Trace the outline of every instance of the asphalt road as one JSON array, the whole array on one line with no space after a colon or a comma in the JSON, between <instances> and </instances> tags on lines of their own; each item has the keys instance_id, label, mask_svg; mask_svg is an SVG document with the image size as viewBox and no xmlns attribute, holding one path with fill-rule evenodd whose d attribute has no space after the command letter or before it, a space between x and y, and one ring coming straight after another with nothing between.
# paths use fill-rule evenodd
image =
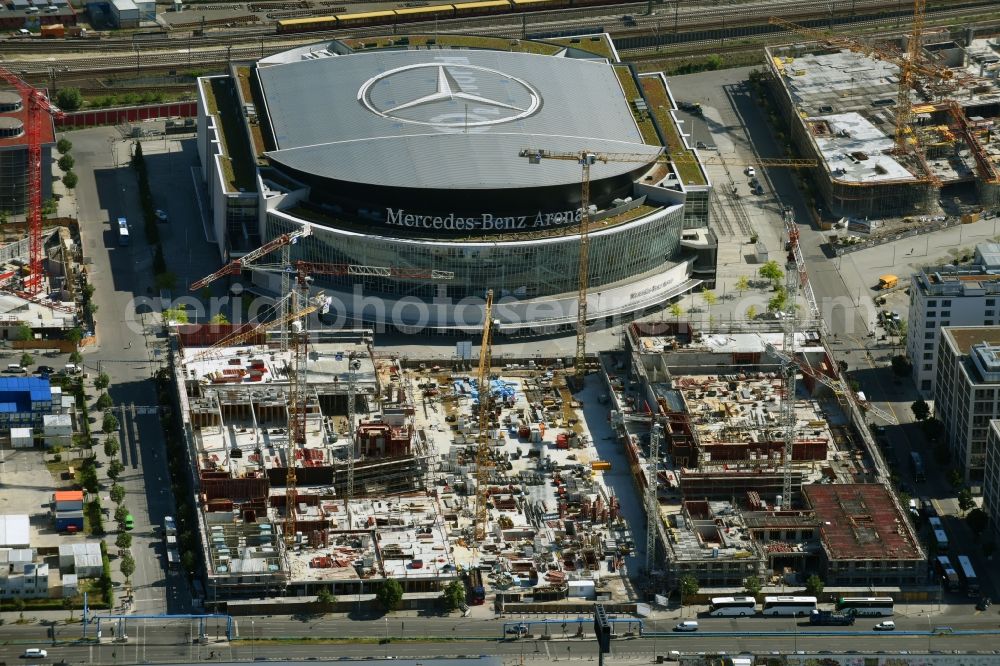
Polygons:
<instances>
[{"instance_id":1,"label":"asphalt road","mask_svg":"<svg viewBox=\"0 0 1000 666\"><path fill-rule=\"evenodd\" d=\"M115 166L127 160L116 128L100 128L69 133L80 176L77 197L85 255L91 262L88 268L95 293L99 347L84 351L84 367L89 373L106 372L112 380L109 392L116 405L150 406L158 404L152 374L159 362L152 350L163 345L151 332L150 323L136 313L136 297L148 296L152 288L152 253L144 239L136 178L131 168ZM136 520L131 551L137 566L132 579L134 611L145 613L181 612L185 607L185 594L165 576L163 548L158 530L164 516L175 512L165 467L166 458L162 433L156 414L135 414L129 410L116 412L120 422L121 460L126 470L119 481L126 489L125 505ZM121 248L110 222L120 216L128 217L133 244ZM112 562L119 581L117 562ZM118 157L113 152L116 148L122 152ZM113 554L117 550L112 544L109 549Z\"/></svg>"}]
</instances>

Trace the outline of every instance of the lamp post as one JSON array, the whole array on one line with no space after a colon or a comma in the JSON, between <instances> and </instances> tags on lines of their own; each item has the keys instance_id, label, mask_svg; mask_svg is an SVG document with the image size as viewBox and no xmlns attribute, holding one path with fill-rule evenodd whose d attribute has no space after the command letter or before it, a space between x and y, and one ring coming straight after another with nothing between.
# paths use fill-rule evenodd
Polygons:
<instances>
[{"instance_id":1,"label":"lamp post","mask_svg":"<svg viewBox=\"0 0 1000 666\"><path fill-rule=\"evenodd\" d=\"M388 617L384 618L385 626L385 652L386 658L388 658L389 646L388 620Z\"/></svg>"},{"instance_id":2,"label":"lamp post","mask_svg":"<svg viewBox=\"0 0 1000 666\"><path fill-rule=\"evenodd\" d=\"M251 619L251 659L255 661L255 634L254 621L255 620Z\"/></svg>"}]
</instances>

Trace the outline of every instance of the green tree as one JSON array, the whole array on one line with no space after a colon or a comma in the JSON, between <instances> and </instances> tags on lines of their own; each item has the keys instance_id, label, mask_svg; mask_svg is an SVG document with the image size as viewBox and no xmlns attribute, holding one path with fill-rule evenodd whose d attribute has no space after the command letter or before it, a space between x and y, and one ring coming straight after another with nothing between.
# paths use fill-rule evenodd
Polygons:
<instances>
[{"instance_id":1,"label":"green tree","mask_svg":"<svg viewBox=\"0 0 1000 666\"><path fill-rule=\"evenodd\" d=\"M949 484L956 493L964 484L964 480L962 474L956 469L950 469L947 475L947 479Z\"/></svg>"},{"instance_id":2,"label":"green tree","mask_svg":"<svg viewBox=\"0 0 1000 666\"><path fill-rule=\"evenodd\" d=\"M82 339L84 331L81 327L77 326L70 329L66 332L65 337L68 341L72 342L74 345L78 345Z\"/></svg>"},{"instance_id":3,"label":"green tree","mask_svg":"<svg viewBox=\"0 0 1000 666\"><path fill-rule=\"evenodd\" d=\"M745 579L744 584L744 589L749 596L757 597L760 593L762 588L761 580L757 576L752 576Z\"/></svg>"},{"instance_id":4,"label":"green tree","mask_svg":"<svg viewBox=\"0 0 1000 666\"><path fill-rule=\"evenodd\" d=\"M692 575L688 574L683 576L682 576L679 582L682 605L685 605L690 597L694 596L700 590L698 580Z\"/></svg>"},{"instance_id":5,"label":"green tree","mask_svg":"<svg viewBox=\"0 0 1000 666\"><path fill-rule=\"evenodd\" d=\"M83 104L83 97L79 89L70 87L71 88L63 88L59 90L56 96L56 103L59 108L64 111L75 111L80 109Z\"/></svg>"},{"instance_id":6,"label":"green tree","mask_svg":"<svg viewBox=\"0 0 1000 666\"><path fill-rule=\"evenodd\" d=\"M33 365L35 361L33 356L29 353L25 352L22 355L20 359L20 365L23 367L27 367Z\"/></svg>"},{"instance_id":7,"label":"green tree","mask_svg":"<svg viewBox=\"0 0 1000 666\"><path fill-rule=\"evenodd\" d=\"M177 283L177 278L175 274L168 271L159 273L155 276L154 281L157 289L163 290L164 289L171 290L175 288Z\"/></svg>"},{"instance_id":8,"label":"green tree","mask_svg":"<svg viewBox=\"0 0 1000 666\"><path fill-rule=\"evenodd\" d=\"M56 145L57 151L62 155L68 153L72 148L73 143L64 137L59 139Z\"/></svg>"},{"instance_id":9,"label":"green tree","mask_svg":"<svg viewBox=\"0 0 1000 666\"><path fill-rule=\"evenodd\" d=\"M117 481L123 472L124 470L124 464L119 460L114 458L108 466L107 477L113 481Z\"/></svg>"},{"instance_id":10,"label":"green tree","mask_svg":"<svg viewBox=\"0 0 1000 666\"><path fill-rule=\"evenodd\" d=\"M718 54L712 54L707 57L706 62L706 68L711 71L715 71L723 67L724 62L723 58Z\"/></svg>"},{"instance_id":11,"label":"green tree","mask_svg":"<svg viewBox=\"0 0 1000 666\"><path fill-rule=\"evenodd\" d=\"M15 339L20 340L31 340L34 334L31 326L25 323L20 323L15 330Z\"/></svg>"},{"instance_id":12,"label":"green tree","mask_svg":"<svg viewBox=\"0 0 1000 666\"><path fill-rule=\"evenodd\" d=\"M110 458L117 456L120 451L120 444L118 438L112 434L106 438L103 445L103 449L106 456Z\"/></svg>"},{"instance_id":13,"label":"green tree","mask_svg":"<svg viewBox=\"0 0 1000 666\"><path fill-rule=\"evenodd\" d=\"M107 392L103 392L99 397L95 403L95 409L99 411L105 411L113 406L113 402L110 396Z\"/></svg>"},{"instance_id":14,"label":"green tree","mask_svg":"<svg viewBox=\"0 0 1000 666\"><path fill-rule=\"evenodd\" d=\"M927 402L923 398L919 398L911 404L911 410L916 420L923 421L929 417L930 413L930 408Z\"/></svg>"},{"instance_id":15,"label":"green tree","mask_svg":"<svg viewBox=\"0 0 1000 666\"><path fill-rule=\"evenodd\" d=\"M324 586L317 593L317 604L323 613L329 613L333 609L336 599L329 588Z\"/></svg>"},{"instance_id":16,"label":"green tree","mask_svg":"<svg viewBox=\"0 0 1000 666\"><path fill-rule=\"evenodd\" d=\"M745 276L740 276L737 281L735 286L740 295L744 292L750 288L749 279Z\"/></svg>"},{"instance_id":17,"label":"green tree","mask_svg":"<svg viewBox=\"0 0 1000 666\"><path fill-rule=\"evenodd\" d=\"M82 355L77 351L75 350L69 354L69 360L71 363L78 364L82 362ZM71 333L74 330L79 330L78 328L76 329L71 329Z\"/></svg>"},{"instance_id":18,"label":"green tree","mask_svg":"<svg viewBox=\"0 0 1000 666\"><path fill-rule=\"evenodd\" d=\"M222 313L218 313L211 318L210 322L213 324L228 324L230 323L226 315Z\"/></svg>"},{"instance_id":19,"label":"green tree","mask_svg":"<svg viewBox=\"0 0 1000 666\"><path fill-rule=\"evenodd\" d=\"M63 154L59 159L57 163L60 169L64 172L68 172L72 170L75 164L75 160L71 154Z\"/></svg>"},{"instance_id":20,"label":"green tree","mask_svg":"<svg viewBox=\"0 0 1000 666\"><path fill-rule=\"evenodd\" d=\"M196 562L194 553L190 550L186 550L181 555L181 565L184 570L188 572L194 572Z\"/></svg>"},{"instance_id":21,"label":"green tree","mask_svg":"<svg viewBox=\"0 0 1000 666\"><path fill-rule=\"evenodd\" d=\"M968 487L964 487L959 490L957 496L958 504L963 516L970 510L976 506L971 491Z\"/></svg>"},{"instance_id":22,"label":"green tree","mask_svg":"<svg viewBox=\"0 0 1000 666\"><path fill-rule=\"evenodd\" d=\"M92 467L85 467L79 471L79 480L81 485L88 493L93 494L98 492L100 487L100 483L97 476L96 470Z\"/></svg>"},{"instance_id":23,"label":"green tree","mask_svg":"<svg viewBox=\"0 0 1000 666\"><path fill-rule=\"evenodd\" d=\"M189 321L186 309L178 307L179 308L170 308L163 310L162 314L164 322L174 321L180 324L185 324Z\"/></svg>"},{"instance_id":24,"label":"green tree","mask_svg":"<svg viewBox=\"0 0 1000 666\"><path fill-rule=\"evenodd\" d=\"M806 581L805 586L809 595L819 597L822 593L825 585L823 579L813 573Z\"/></svg>"},{"instance_id":25,"label":"green tree","mask_svg":"<svg viewBox=\"0 0 1000 666\"><path fill-rule=\"evenodd\" d=\"M131 577L135 571L135 562L130 552L127 552L121 557L119 566L121 574L125 577L127 583L130 582Z\"/></svg>"},{"instance_id":26,"label":"green tree","mask_svg":"<svg viewBox=\"0 0 1000 666\"><path fill-rule=\"evenodd\" d=\"M85 306L86 313L92 317L95 315L99 308L99 306L93 301L88 301Z\"/></svg>"},{"instance_id":27,"label":"green tree","mask_svg":"<svg viewBox=\"0 0 1000 666\"><path fill-rule=\"evenodd\" d=\"M118 533L115 543L118 548L122 550L127 550L131 548L132 542L132 536L128 531L123 531Z\"/></svg>"},{"instance_id":28,"label":"green tree","mask_svg":"<svg viewBox=\"0 0 1000 666\"><path fill-rule=\"evenodd\" d=\"M78 177L76 173L72 171L67 171L62 178L63 185L67 188L72 190L77 186L78 182Z\"/></svg>"},{"instance_id":29,"label":"green tree","mask_svg":"<svg viewBox=\"0 0 1000 666\"><path fill-rule=\"evenodd\" d=\"M456 580L448 584L444 589L444 603L446 611L451 611L455 610L465 603L466 593L465 587L462 581Z\"/></svg>"},{"instance_id":30,"label":"green tree","mask_svg":"<svg viewBox=\"0 0 1000 666\"><path fill-rule=\"evenodd\" d=\"M776 288L774 295L768 301L768 311L773 312L784 311L787 306L787 291L782 285Z\"/></svg>"},{"instance_id":31,"label":"green tree","mask_svg":"<svg viewBox=\"0 0 1000 666\"><path fill-rule=\"evenodd\" d=\"M125 496L126 492L123 486L116 483L111 487L110 492L110 497L112 501L119 505L124 501Z\"/></svg>"},{"instance_id":32,"label":"green tree","mask_svg":"<svg viewBox=\"0 0 1000 666\"><path fill-rule=\"evenodd\" d=\"M763 278L768 280L775 284L784 277L784 272L775 260L769 260L758 269L758 275Z\"/></svg>"},{"instance_id":33,"label":"green tree","mask_svg":"<svg viewBox=\"0 0 1000 666\"><path fill-rule=\"evenodd\" d=\"M69 618L67 623L72 623L74 620L74 603L71 597L64 597L61 602L62 608L69 611Z\"/></svg>"},{"instance_id":34,"label":"green tree","mask_svg":"<svg viewBox=\"0 0 1000 666\"><path fill-rule=\"evenodd\" d=\"M16 597L13 602L14 609L19 613L19 618L18 622L23 624L24 620L24 611L26 605L24 599Z\"/></svg>"},{"instance_id":35,"label":"green tree","mask_svg":"<svg viewBox=\"0 0 1000 666\"><path fill-rule=\"evenodd\" d=\"M705 289L700 294L703 301L706 305L710 315L712 306L716 304L718 300L716 293L710 289Z\"/></svg>"},{"instance_id":36,"label":"green tree","mask_svg":"<svg viewBox=\"0 0 1000 666\"><path fill-rule=\"evenodd\" d=\"M116 508L114 514L114 518L116 522L121 527L124 523L126 519L130 512L126 506L120 503Z\"/></svg>"},{"instance_id":37,"label":"green tree","mask_svg":"<svg viewBox=\"0 0 1000 666\"><path fill-rule=\"evenodd\" d=\"M108 374L102 371L94 380L94 384L95 388L99 391L103 391L110 386L110 378Z\"/></svg>"},{"instance_id":38,"label":"green tree","mask_svg":"<svg viewBox=\"0 0 1000 666\"><path fill-rule=\"evenodd\" d=\"M892 369L895 375L899 377L905 377L910 375L912 369L912 365L906 357L902 355L897 355L892 357L891 362Z\"/></svg>"},{"instance_id":39,"label":"green tree","mask_svg":"<svg viewBox=\"0 0 1000 666\"><path fill-rule=\"evenodd\" d=\"M758 313L757 307L754 305L750 305L746 310L746 317L749 321L755 319Z\"/></svg>"},{"instance_id":40,"label":"green tree","mask_svg":"<svg viewBox=\"0 0 1000 666\"><path fill-rule=\"evenodd\" d=\"M385 611L394 611L402 600L403 590L401 585L396 579L387 579L379 588L376 594L377 599Z\"/></svg>"},{"instance_id":41,"label":"green tree","mask_svg":"<svg viewBox=\"0 0 1000 666\"><path fill-rule=\"evenodd\" d=\"M668 311L670 315L674 317L676 322L680 323L679 322L680 317L684 315L684 311L682 307L679 303L675 302L668 307Z\"/></svg>"},{"instance_id":42,"label":"green tree","mask_svg":"<svg viewBox=\"0 0 1000 666\"><path fill-rule=\"evenodd\" d=\"M981 508L974 508L966 515L965 519L970 529L974 534L979 535L987 528L989 520L987 514Z\"/></svg>"},{"instance_id":43,"label":"green tree","mask_svg":"<svg viewBox=\"0 0 1000 666\"><path fill-rule=\"evenodd\" d=\"M102 432L109 434L118 431L120 425L117 418L110 411L105 413L102 423Z\"/></svg>"},{"instance_id":44,"label":"green tree","mask_svg":"<svg viewBox=\"0 0 1000 666\"><path fill-rule=\"evenodd\" d=\"M896 334L898 337L898 346L905 348L906 346L908 334L908 324L907 320L902 320L898 323Z\"/></svg>"}]
</instances>

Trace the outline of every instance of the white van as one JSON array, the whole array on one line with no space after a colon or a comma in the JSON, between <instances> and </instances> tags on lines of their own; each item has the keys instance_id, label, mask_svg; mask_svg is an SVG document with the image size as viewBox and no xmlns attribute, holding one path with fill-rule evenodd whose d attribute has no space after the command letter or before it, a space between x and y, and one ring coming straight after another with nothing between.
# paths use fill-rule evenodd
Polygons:
<instances>
[{"instance_id":1,"label":"white van","mask_svg":"<svg viewBox=\"0 0 1000 666\"><path fill-rule=\"evenodd\" d=\"M43 649L35 648L27 648L23 654L23 658L47 658L47 651Z\"/></svg>"},{"instance_id":2,"label":"white van","mask_svg":"<svg viewBox=\"0 0 1000 666\"><path fill-rule=\"evenodd\" d=\"M16 374L25 374L26 370L21 365L14 363L16 364L8 364L6 370L7 373Z\"/></svg>"},{"instance_id":3,"label":"white van","mask_svg":"<svg viewBox=\"0 0 1000 666\"><path fill-rule=\"evenodd\" d=\"M80 368L77 364L69 363L64 366L64 371L69 374L74 374L80 372Z\"/></svg>"},{"instance_id":4,"label":"white van","mask_svg":"<svg viewBox=\"0 0 1000 666\"><path fill-rule=\"evenodd\" d=\"M699 627L698 622L693 620L687 620L675 625L674 630L680 632L690 632L697 631Z\"/></svg>"}]
</instances>

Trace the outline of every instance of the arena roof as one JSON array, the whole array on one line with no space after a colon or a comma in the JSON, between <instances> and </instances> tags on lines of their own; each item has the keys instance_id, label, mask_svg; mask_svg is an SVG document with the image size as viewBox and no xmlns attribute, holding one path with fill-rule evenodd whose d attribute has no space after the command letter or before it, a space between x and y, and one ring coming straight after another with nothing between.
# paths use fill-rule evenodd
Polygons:
<instances>
[{"instance_id":1,"label":"arena roof","mask_svg":"<svg viewBox=\"0 0 1000 666\"><path fill-rule=\"evenodd\" d=\"M580 167L573 161L545 160L535 165L517 155L524 147L563 152L588 151L649 154L651 162L660 148L644 144L616 74L607 62L508 52L477 50L422 51L405 50L373 52L288 62L260 67L258 72L277 149L267 154L273 161L299 171L331 179L375 185L415 188L492 189L533 187L579 183ZM634 171L639 163L595 163L591 178L596 180Z\"/></svg>"}]
</instances>

